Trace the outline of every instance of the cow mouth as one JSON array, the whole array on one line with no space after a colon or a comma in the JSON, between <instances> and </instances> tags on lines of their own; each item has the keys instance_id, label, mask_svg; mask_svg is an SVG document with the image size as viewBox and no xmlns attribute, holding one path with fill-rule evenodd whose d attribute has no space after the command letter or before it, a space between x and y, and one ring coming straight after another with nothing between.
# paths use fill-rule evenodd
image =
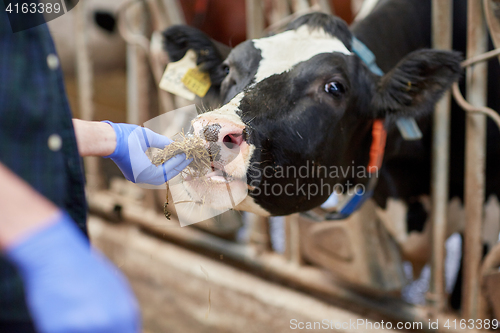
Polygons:
<instances>
[{"instance_id":1,"label":"cow mouth","mask_svg":"<svg viewBox=\"0 0 500 333\"><path fill-rule=\"evenodd\" d=\"M204 176L211 182L216 183L228 183L234 180L234 177L233 177L225 171L223 167L221 168L215 167L217 166L212 165L212 172L211 172Z\"/></svg>"},{"instance_id":2,"label":"cow mouth","mask_svg":"<svg viewBox=\"0 0 500 333\"><path fill-rule=\"evenodd\" d=\"M213 162L211 166L211 171L201 177L194 177L190 175L184 175L183 180L189 182L194 181L198 181L203 183L212 184L216 184L229 183L235 180L235 178L224 170L224 166L216 165Z\"/></svg>"}]
</instances>

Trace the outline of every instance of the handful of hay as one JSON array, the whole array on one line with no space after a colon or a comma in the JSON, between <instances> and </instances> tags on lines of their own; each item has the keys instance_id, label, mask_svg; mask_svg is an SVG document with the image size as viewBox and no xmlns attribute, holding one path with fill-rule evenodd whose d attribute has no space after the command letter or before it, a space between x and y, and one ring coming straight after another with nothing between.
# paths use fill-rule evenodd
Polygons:
<instances>
[{"instance_id":1,"label":"handful of hay","mask_svg":"<svg viewBox=\"0 0 500 333\"><path fill-rule=\"evenodd\" d=\"M164 149L153 155L152 159L152 163L157 166L160 165L169 159L179 154L184 153L188 159L192 158L194 160L180 173L184 178L188 176L195 177L201 177L211 170L211 159L204 140L200 137L193 135L186 135L183 133L179 133L176 139L171 144L167 145Z\"/></svg>"}]
</instances>

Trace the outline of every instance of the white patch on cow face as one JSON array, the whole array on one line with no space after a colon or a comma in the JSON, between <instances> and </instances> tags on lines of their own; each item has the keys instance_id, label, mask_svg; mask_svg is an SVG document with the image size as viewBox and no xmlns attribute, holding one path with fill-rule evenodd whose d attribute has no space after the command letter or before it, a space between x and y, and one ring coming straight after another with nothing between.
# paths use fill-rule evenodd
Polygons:
<instances>
[{"instance_id":1,"label":"white patch on cow face","mask_svg":"<svg viewBox=\"0 0 500 333\"><path fill-rule=\"evenodd\" d=\"M322 29L318 28L313 30L309 26L305 25L295 30L286 31L270 37L253 40L254 46L261 51L262 60L260 62L258 70L254 82L258 82L274 74L279 74L287 71L300 62L305 61L320 53L326 53L339 52L346 55L352 54L347 48L339 39L328 34Z\"/></svg>"},{"instance_id":2,"label":"white patch on cow face","mask_svg":"<svg viewBox=\"0 0 500 333\"><path fill-rule=\"evenodd\" d=\"M204 126L216 123L225 124L230 123L234 126L244 129L246 126L242 121L239 115L236 113L239 109L240 102L244 95L243 91L237 95L228 103L216 110L206 113L200 115L191 122L195 133L199 133ZM231 163L227 165L225 171L238 178L244 177L250 165L250 160L255 149L255 145L245 142L240 146L243 162L239 159L235 160L235 163ZM224 129L220 131L223 133Z\"/></svg>"},{"instance_id":3,"label":"white patch on cow face","mask_svg":"<svg viewBox=\"0 0 500 333\"><path fill-rule=\"evenodd\" d=\"M226 104L220 108L216 110L201 114L196 118L192 122L193 126L197 122L203 119L211 118L212 119L216 119L220 117L233 122L238 125L245 127L246 126L242 121L239 115L236 114L236 111L239 110L240 103L244 95L243 91L237 95L230 101Z\"/></svg>"}]
</instances>

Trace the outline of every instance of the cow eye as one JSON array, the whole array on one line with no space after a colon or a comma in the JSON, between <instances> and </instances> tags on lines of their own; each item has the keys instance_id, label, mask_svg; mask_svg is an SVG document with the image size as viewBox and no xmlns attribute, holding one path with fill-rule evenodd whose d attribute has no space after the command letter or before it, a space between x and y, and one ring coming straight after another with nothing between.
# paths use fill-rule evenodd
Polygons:
<instances>
[{"instance_id":1,"label":"cow eye","mask_svg":"<svg viewBox=\"0 0 500 333\"><path fill-rule=\"evenodd\" d=\"M325 86L325 91L330 94L336 97L338 97L345 93L345 89L343 85L340 83L336 81L334 81L327 83Z\"/></svg>"},{"instance_id":2,"label":"cow eye","mask_svg":"<svg viewBox=\"0 0 500 333\"><path fill-rule=\"evenodd\" d=\"M230 67L227 65L223 64L222 66L222 70L225 75L228 75L230 71Z\"/></svg>"}]
</instances>

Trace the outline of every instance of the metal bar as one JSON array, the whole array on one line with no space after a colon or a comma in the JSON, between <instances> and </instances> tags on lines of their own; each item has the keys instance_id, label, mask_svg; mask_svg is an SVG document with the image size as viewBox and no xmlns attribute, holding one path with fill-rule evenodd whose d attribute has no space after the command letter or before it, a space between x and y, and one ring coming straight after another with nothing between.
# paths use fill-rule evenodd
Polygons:
<instances>
[{"instance_id":1,"label":"metal bar","mask_svg":"<svg viewBox=\"0 0 500 333\"><path fill-rule=\"evenodd\" d=\"M488 107L484 106L480 107L478 106L474 106L468 103L463 97L460 91L459 85L456 81L452 86L452 91L454 99L457 103L464 111L474 113L481 113L489 117L494 122L500 130L500 115L494 110Z\"/></svg>"},{"instance_id":2,"label":"metal bar","mask_svg":"<svg viewBox=\"0 0 500 333\"><path fill-rule=\"evenodd\" d=\"M291 0L292 11L295 13L296 12L300 12L305 11L309 8L309 4L307 0Z\"/></svg>"},{"instance_id":3,"label":"metal bar","mask_svg":"<svg viewBox=\"0 0 500 333\"><path fill-rule=\"evenodd\" d=\"M186 24L186 23L182 7L179 0L163 0L163 7L165 12L168 19L168 25Z\"/></svg>"},{"instance_id":4,"label":"metal bar","mask_svg":"<svg viewBox=\"0 0 500 333\"><path fill-rule=\"evenodd\" d=\"M127 45L127 108L127 116L126 118L128 123L139 124L139 110L138 105L139 103L137 75L138 69L138 52L140 52L138 46L132 45Z\"/></svg>"},{"instance_id":5,"label":"metal bar","mask_svg":"<svg viewBox=\"0 0 500 333\"><path fill-rule=\"evenodd\" d=\"M492 50L482 54L466 60L461 63L461 67L466 67L474 64L475 63L484 61L488 60L493 57L500 55L500 47L496 49Z\"/></svg>"},{"instance_id":6,"label":"metal bar","mask_svg":"<svg viewBox=\"0 0 500 333\"><path fill-rule=\"evenodd\" d=\"M88 47L88 40L87 35L89 30L86 25L87 3L84 0L80 5L75 7L75 19L74 23L76 52L76 71L78 87L79 111L81 119L90 121L94 119L93 90L93 70L92 61ZM86 171L87 187L96 190L102 188L103 184L103 179L101 174L100 161L100 157L85 157L84 162Z\"/></svg>"},{"instance_id":7,"label":"metal bar","mask_svg":"<svg viewBox=\"0 0 500 333\"><path fill-rule=\"evenodd\" d=\"M485 168L486 115L469 113L466 117L465 177L465 209L466 219L464 249L464 277L463 286L462 317L466 319L477 319L481 317L480 300L480 269L482 252L481 233L482 228L485 180L484 176ZM467 57L470 58L487 51L487 34L483 12L482 1L468 0ZM466 70L467 99L473 106L486 106L487 68L487 63L479 63Z\"/></svg>"},{"instance_id":8,"label":"metal bar","mask_svg":"<svg viewBox=\"0 0 500 333\"><path fill-rule=\"evenodd\" d=\"M500 3L495 0L483 0L484 7L486 20L489 32L495 48L500 48L500 12L499 14L500 7ZM500 57L498 57L499 62L500 61Z\"/></svg>"},{"instance_id":9,"label":"metal bar","mask_svg":"<svg viewBox=\"0 0 500 333\"><path fill-rule=\"evenodd\" d=\"M87 45L87 32L88 30L85 23L86 21L86 4L82 3L80 6L76 6L75 11L75 25L74 23L75 33L76 57L78 88L79 96L79 105L80 117L84 120L93 120L94 112L93 101L93 91L92 87L93 81L93 76L92 63Z\"/></svg>"},{"instance_id":10,"label":"metal bar","mask_svg":"<svg viewBox=\"0 0 500 333\"><path fill-rule=\"evenodd\" d=\"M269 230L269 222L267 217L263 217L252 213L248 213L248 219L250 223L249 238L249 243L256 248L258 254L271 251L271 246Z\"/></svg>"},{"instance_id":11,"label":"metal bar","mask_svg":"<svg viewBox=\"0 0 500 333\"><path fill-rule=\"evenodd\" d=\"M264 18L263 5L262 0L246 0L246 19L247 35L247 39L253 39L262 37L265 25Z\"/></svg>"},{"instance_id":12,"label":"metal bar","mask_svg":"<svg viewBox=\"0 0 500 333\"><path fill-rule=\"evenodd\" d=\"M144 49L137 45L127 44L127 122L133 124L141 124L148 120L149 102L148 103L149 93L149 72L147 56ZM141 34L145 32L144 22L141 18L144 12L145 5L141 3L130 8L125 14L125 16L130 15L128 18L131 25L131 29L136 33Z\"/></svg>"},{"instance_id":13,"label":"metal bar","mask_svg":"<svg viewBox=\"0 0 500 333\"><path fill-rule=\"evenodd\" d=\"M288 260L294 264L299 265L303 265L304 261L303 260L300 244L299 216L299 214L295 213L285 217L285 236L286 238L285 243L286 247L285 252L285 256Z\"/></svg>"},{"instance_id":14,"label":"metal bar","mask_svg":"<svg viewBox=\"0 0 500 333\"><path fill-rule=\"evenodd\" d=\"M446 306L444 271L445 249L447 222L447 211L449 176L448 170L449 168L450 124L450 94L448 91L436 105L434 113L433 143L432 154L432 171L431 188L432 206L431 219L433 228L432 231L432 262L431 277L428 300L435 307L437 311L444 311ZM452 48L452 0L433 0L432 5L432 39L434 48L448 50Z\"/></svg>"},{"instance_id":15,"label":"metal bar","mask_svg":"<svg viewBox=\"0 0 500 333\"><path fill-rule=\"evenodd\" d=\"M329 0L311 0L311 6L316 6L321 9L322 12L329 14L334 14L334 9L330 4Z\"/></svg>"},{"instance_id":16,"label":"metal bar","mask_svg":"<svg viewBox=\"0 0 500 333\"><path fill-rule=\"evenodd\" d=\"M161 89L157 89L162 76L164 69L166 61L163 61L162 57L164 56L163 45L163 40L160 31L154 31L152 35L151 41L151 45L148 56L150 61L151 68L154 79L156 89L158 93L159 107L159 113L161 114L176 109L175 105L173 95Z\"/></svg>"},{"instance_id":17,"label":"metal bar","mask_svg":"<svg viewBox=\"0 0 500 333\"><path fill-rule=\"evenodd\" d=\"M287 0L272 0L272 8L270 12L268 14L268 20L270 24L271 25L272 25L278 22L289 15L290 15L290 9Z\"/></svg>"}]
</instances>

